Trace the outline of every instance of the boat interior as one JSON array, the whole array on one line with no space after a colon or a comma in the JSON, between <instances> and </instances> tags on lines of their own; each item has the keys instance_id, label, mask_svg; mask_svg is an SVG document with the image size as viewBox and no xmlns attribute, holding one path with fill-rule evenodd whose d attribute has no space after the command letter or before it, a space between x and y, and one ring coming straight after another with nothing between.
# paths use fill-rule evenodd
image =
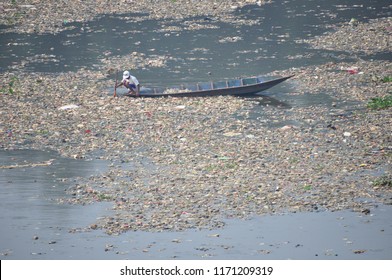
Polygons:
<instances>
[{"instance_id":1,"label":"boat interior","mask_svg":"<svg viewBox=\"0 0 392 280\"><path fill-rule=\"evenodd\" d=\"M264 79L260 77L253 77L249 78L244 78L229 80L214 82L204 82L193 84L185 84L180 86L176 86L168 88L159 88L161 87L152 88L142 87L140 91L142 93L150 94L157 93L163 93L169 89L173 91L181 92L184 91L189 92L204 91L217 89L221 89L237 87L256 84L264 82Z\"/></svg>"}]
</instances>

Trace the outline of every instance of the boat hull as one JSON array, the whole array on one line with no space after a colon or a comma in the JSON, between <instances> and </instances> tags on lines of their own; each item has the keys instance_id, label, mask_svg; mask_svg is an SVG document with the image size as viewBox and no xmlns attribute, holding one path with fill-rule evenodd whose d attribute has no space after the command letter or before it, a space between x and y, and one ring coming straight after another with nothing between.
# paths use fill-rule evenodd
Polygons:
<instances>
[{"instance_id":1,"label":"boat hull","mask_svg":"<svg viewBox=\"0 0 392 280\"><path fill-rule=\"evenodd\" d=\"M293 76L289 76L268 81L261 81L260 78L253 78L236 80L225 82L226 86L220 87L214 83L209 83L210 87L207 83L194 85L193 84L194 90L190 90L186 87L183 89L177 87L176 92L165 92L164 90L155 88L156 89L141 89L139 96L131 95L127 96L134 97L145 97L149 98L160 97L206 97L213 96L236 95L248 95L255 94L262 91L266 90L292 77ZM247 84L243 84L250 79L255 79L255 83ZM215 85L218 88L214 88Z\"/></svg>"}]
</instances>

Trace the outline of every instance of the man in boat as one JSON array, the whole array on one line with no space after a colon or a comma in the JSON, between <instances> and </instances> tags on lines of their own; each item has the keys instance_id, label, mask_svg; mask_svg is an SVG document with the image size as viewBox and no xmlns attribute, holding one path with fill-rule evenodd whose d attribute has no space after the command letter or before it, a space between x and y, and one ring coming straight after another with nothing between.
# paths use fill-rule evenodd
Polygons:
<instances>
[{"instance_id":1,"label":"man in boat","mask_svg":"<svg viewBox=\"0 0 392 280\"><path fill-rule=\"evenodd\" d=\"M137 79L137 78L131 75L129 71L124 71L123 74L123 78L120 84L116 85L116 88L122 86L124 86L129 90L128 94L139 96L140 92L140 84Z\"/></svg>"}]
</instances>

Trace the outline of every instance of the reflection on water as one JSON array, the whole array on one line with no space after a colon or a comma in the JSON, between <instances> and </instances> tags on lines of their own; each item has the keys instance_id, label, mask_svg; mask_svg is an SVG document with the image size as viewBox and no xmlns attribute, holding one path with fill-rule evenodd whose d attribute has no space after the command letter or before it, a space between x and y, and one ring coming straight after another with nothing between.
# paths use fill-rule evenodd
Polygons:
<instances>
[{"instance_id":1,"label":"reflection on water","mask_svg":"<svg viewBox=\"0 0 392 280\"><path fill-rule=\"evenodd\" d=\"M0 253L5 254L10 249L17 258L31 258L33 253L37 253L31 246L38 242L52 243L62 238L61 235L67 233L70 228L84 227L94 222L97 216L105 211L106 204L99 204L87 207L64 205L59 205L55 200L65 196L64 190L72 183L72 178L92 175L107 170L107 162L100 160L75 160L62 158L53 152L26 150L6 151L0 150L0 192L1 203L0 208L0 221L1 225L0 234ZM41 165L49 160L53 160L51 165ZM38 240L33 242L33 236L39 236Z\"/></svg>"}]
</instances>

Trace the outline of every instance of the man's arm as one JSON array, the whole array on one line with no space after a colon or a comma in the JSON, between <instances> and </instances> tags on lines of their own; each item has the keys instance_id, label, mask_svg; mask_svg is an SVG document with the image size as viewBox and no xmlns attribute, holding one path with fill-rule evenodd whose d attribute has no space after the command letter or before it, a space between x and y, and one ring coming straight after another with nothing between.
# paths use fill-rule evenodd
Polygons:
<instances>
[{"instance_id":1,"label":"man's arm","mask_svg":"<svg viewBox=\"0 0 392 280\"><path fill-rule=\"evenodd\" d=\"M115 86L115 88L117 88L121 86L123 86L123 82L121 82L121 83Z\"/></svg>"}]
</instances>

